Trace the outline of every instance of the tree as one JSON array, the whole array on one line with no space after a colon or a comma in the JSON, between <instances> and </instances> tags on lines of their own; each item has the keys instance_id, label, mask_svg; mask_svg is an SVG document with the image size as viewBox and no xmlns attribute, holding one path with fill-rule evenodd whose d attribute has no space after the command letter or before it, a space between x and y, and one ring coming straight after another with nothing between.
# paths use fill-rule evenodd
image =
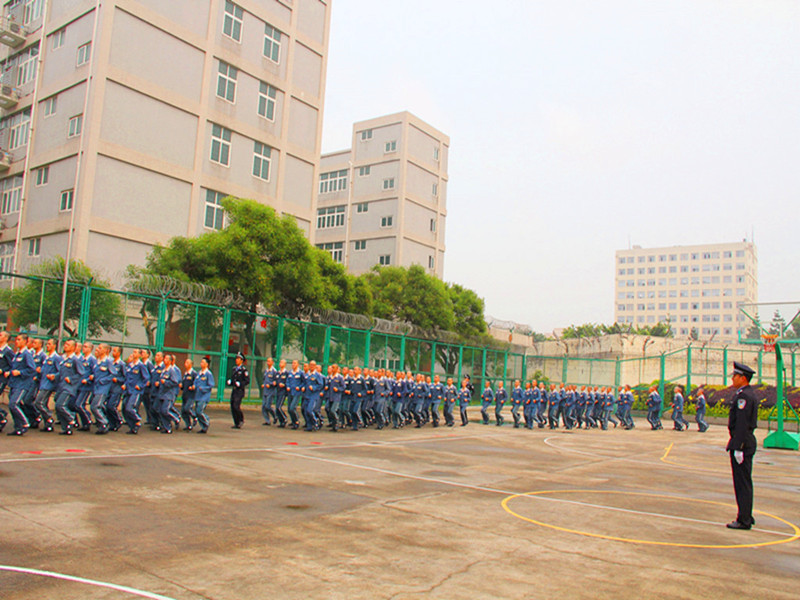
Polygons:
<instances>
[{"instance_id":1,"label":"tree","mask_svg":"<svg viewBox=\"0 0 800 600\"><path fill-rule=\"evenodd\" d=\"M21 328L38 327L38 331L53 335L58 331L62 296L62 286L65 261L61 256L43 262L31 269L30 276L47 278L43 280L30 280L21 287L0 292L0 299L9 308L11 320ZM82 261L72 260L70 264L69 285L66 300L64 329L71 336L78 336L78 327L82 314L82 300L84 287L92 285L88 318L88 332L91 337L98 337L105 332L123 331L124 323L124 313L120 294L102 291L109 287L107 282L97 278L94 272ZM60 280L54 278L58 275Z\"/></svg>"},{"instance_id":2,"label":"tree","mask_svg":"<svg viewBox=\"0 0 800 600\"><path fill-rule=\"evenodd\" d=\"M457 284L447 284L447 290L453 307L454 317L454 326L453 331L463 336L469 337L485 335L488 331L484 314L485 308L485 302L474 291Z\"/></svg>"},{"instance_id":3,"label":"tree","mask_svg":"<svg viewBox=\"0 0 800 600\"><path fill-rule=\"evenodd\" d=\"M769 334L782 334L787 327L785 319L782 315L780 310L775 309L772 320L769 327Z\"/></svg>"},{"instance_id":4,"label":"tree","mask_svg":"<svg viewBox=\"0 0 800 600\"><path fill-rule=\"evenodd\" d=\"M405 321L428 331L451 330L455 327L455 316L452 299L444 283L435 277L428 275L420 265L413 265L409 268L399 267L376 267L364 276L372 292L374 316L395 321Z\"/></svg>"}]
</instances>

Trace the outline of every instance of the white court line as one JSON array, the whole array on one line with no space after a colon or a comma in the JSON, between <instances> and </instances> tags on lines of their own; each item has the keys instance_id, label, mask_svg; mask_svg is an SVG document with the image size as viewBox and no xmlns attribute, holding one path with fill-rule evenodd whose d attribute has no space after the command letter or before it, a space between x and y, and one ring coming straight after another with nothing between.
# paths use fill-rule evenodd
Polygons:
<instances>
[{"instance_id":1,"label":"white court line","mask_svg":"<svg viewBox=\"0 0 800 600\"><path fill-rule=\"evenodd\" d=\"M620 508L583 502L536 495L526 495L515 492L435 478L416 475L332 459L288 453L283 450L276 450L275 453L301 458L386 474L398 477L481 491L508 496L518 496L522 498L582 506L592 508L603 509L646 516L721 526L725 524L679 516ZM794 537L794 533L781 532L756 528L752 530L779 536ZM690 501L694 498L685 498Z\"/></svg>"},{"instance_id":2,"label":"white court line","mask_svg":"<svg viewBox=\"0 0 800 600\"><path fill-rule=\"evenodd\" d=\"M4 571L48 577L57 579L85 584L119 591L136 596L153 600L174 600L173 598L120 585L52 572L13 566L0 565L0 571Z\"/></svg>"},{"instance_id":3,"label":"white court line","mask_svg":"<svg viewBox=\"0 0 800 600\"><path fill-rule=\"evenodd\" d=\"M256 447L246 448L169 451L146 452L127 454L74 454L67 456L33 456L14 458L0 459L1 463L66 461L104 459L151 458L155 457L188 456L210 454L224 454L258 452L270 452L285 449L286 442L280 446L274 447ZM448 441L475 438L481 436L475 435L468 436L440 436L414 439L410 440L368 441L331 445L322 444L318 445L301 446L299 441L297 448L314 450L319 449L342 449L362 447L375 447L436 441Z\"/></svg>"}]
</instances>

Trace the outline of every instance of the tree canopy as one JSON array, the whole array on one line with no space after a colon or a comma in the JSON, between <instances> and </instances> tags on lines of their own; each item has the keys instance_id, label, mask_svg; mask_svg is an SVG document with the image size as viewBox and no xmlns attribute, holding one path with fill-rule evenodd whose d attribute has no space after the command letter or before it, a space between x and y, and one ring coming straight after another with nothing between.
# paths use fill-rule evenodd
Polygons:
<instances>
[{"instance_id":1,"label":"tree canopy","mask_svg":"<svg viewBox=\"0 0 800 600\"><path fill-rule=\"evenodd\" d=\"M48 279L41 281L30 281L12 290L0 290L0 300L9 307L10 319L22 329L37 327L39 332L51 335L58 331L62 296L62 285L65 262L63 256L42 262L31 269L30 275ZM82 261L71 260L69 282L65 311L65 331L72 336L76 336L78 324L81 315L83 286L91 284L93 288L109 288L108 283L100 278ZM124 324L124 313L121 298L118 294L102 292L94 289L90 298L88 332L91 337L98 337L104 332L122 331ZM52 281L57 275L61 280Z\"/></svg>"},{"instance_id":2,"label":"tree canopy","mask_svg":"<svg viewBox=\"0 0 800 600\"><path fill-rule=\"evenodd\" d=\"M611 325L589 323L581 325L572 325L564 329L561 337L564 339L570 339L592 337L598 337L606 335L625 333L641 335L645 335L653 337L665 337L670 338L674 336L669 322L660 322L651 326L635 327L630 324L625 324L615 323Z\"/></svg>"}]
</instances>

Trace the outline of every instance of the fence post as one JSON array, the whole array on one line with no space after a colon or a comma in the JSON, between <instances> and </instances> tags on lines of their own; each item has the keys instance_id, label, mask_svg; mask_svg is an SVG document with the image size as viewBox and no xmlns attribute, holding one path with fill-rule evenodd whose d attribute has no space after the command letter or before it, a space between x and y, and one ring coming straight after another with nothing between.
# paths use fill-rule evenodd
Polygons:
<instances>
[{"instance_id":1,"label":"fence post","mask_svg":"<svg viewBox=\"0 0 800 600\"><path fill-rule=\"evenodd\" d=\"M659 394L663 400L665 396L665 381L664 383L665 375L665 354L662 352L660 355L660 363L659 390Z\"/></svg>"},{"instance_id":2,"label":"fence post","mask_svg":"<svg viewBox=\"0 0 800 600\"><path fill-rule=\"evenodd\" d=\"M165 336L167 305L165 297L162 295L159 300L158 315L155 343L155 347L157 351L163 350Z\"/></svg>"},{"instance_id":3,"label":"fence post","mask_svg":"<svg viewBox=\"0 0 800 600\"><path fill-rule=\"evenodd\" d=\"M796 353L793 347L791 354L791 382L792 387L796 387Z\"/></svg>"},{"instance_id":4,"label":"fence post","mask_svg":"<svg viewBox=\"0 0 800 600\"><path fill-rule=\"evenodd\" d=\"M231 313L230 308L225 308L223 316L223 324L221 344L220 369L217 381L217 402L221 402L224 398L224 392L227 373L227 367L230 335Z\"/></svg>"},{"instance_id":5,"label":"fence post","mask_svg":"<svg viewBox=\"0 0 800 600\"><path fill-rule=\"evenodd\" d=\"M405 358L405 350L406 340L405 335L402 335L401 338L400 351L400 355L399 359L400 363L400 367L402 371L406 371Z\"/></svg>"},{"instance_id":6,"label":"fence post","mask_svg":"<svg viewBox=\"0 0 800 600\"><path fill-rule=\"evenodd\" d=\"M619 357L616 357L615 372L615 388L618 389L621 383L621 365Z\"/></svg>"},{"instance_id":7,"label":"fence post","mask_svg":"<svg viewBox=\"0 0 800 600\"><path fill-rule=\"evenodd\" d=\"M430 374L433 378L435 371L436 354L437 344L435 339L432 343L431 352L431 361Z\"/></svg>"},{"instance_id":8,"label":"fence post","mask_svg":"<svg viewBox=\"0 0 800 600\"><path fill-rule=\"evenodd\" d=\"M757 378L759 386L762 383L762 378L763 356L763 348L760 348L758 354L758 374Z\"/></svg>"},{"instance_id":9,"label":"fence post","mask_svg":"<svg viewBox=\"0 0 800 600\"><path fill-rule=\"evenodd\" d=\"M82 343L86 341L90 316L90 311L91 293L92 289L90 283L84 285L81 295L81 309L79 321L78 337Z\"/></svg>"},{"instance_id":10,"label":"fence post","mask_svg":"<svg viewBox=\"0 0 800 600\"><path fill-rule=\"evenodd\" d=\"M723 350L723 376L722 385L726 384L728 377L728 348L726 345Z\"/></svg>"},{"instance_id":11,"label":"fence post","mask_svg":"<svg viewBox=\"0 0 800 600\"><path fill-rule=\"evenodd\" d=\"M458 366L457 379L460 388L460 383L462 379L462 372L463 350L463 345L459 345L459 349ZM793 357L794 360L794 354Z\"/></svg>"},{"instance_id":12,"label":"fence post","mask_svg":"<svg viewBox=\"0 0 800 600\"><path fill-rule=\"evenodd\" d=\"M686 386L686 393L688 394L691 387L692 362L692 347L690 343L687 347L687 363Z\"/></svg>"},{"instance_id":13,"label":"fence post","mask_svg":"<svg viewBox=\"0 0 800 600\"><path fill-rule=\"evenodd\" d=\"M366 330L365 344L364 367L368 369L369 363L370 354L371 346L371 330Z\"/></svg>"},{"instance_id":14,"label":"fence post","mask_svg":"<svg viewBox=\"0 0 800 600\"><path fill-rule=\"evenodd\" d=\"M481 376L481 380L485 379L487 375L486 365L487 361L487 350L488 349L484 348L482 354Z\"/></svg>"},{"instance_id":15,"label":"fence post","mask_svg":"<svg viewBox=\"0 0 800 600\"><path fill-rule=\"evenodd\" d=\"M282 350L284 335L284 320L282 317L278 317L278 328L276 338L276 358L279 362L282 354Z\"/></svg>"},{"instance_id":16,"label":"fence post","mask_svg":"<svg viewBox=\"0 0 800 600\"><path fill-rule=\"evenodd\" d=\"M332 326L328 325L326 327L324 343L323 354L323 364L326 369L329 365L330 353L331 327Z\"/></svg>"},{"instance_id":17,"label":"fence post","mask_svg":"<svg viewBox=\"0 0 800 600\"><path fill-rule=\"evenodd\" d=\"M562 357L562 379L561 383L567 384L566 383L568 372L568 360L565 356L563 359Z\"/></svg>"},{"instance_id":18,"label":"fence post","mask_svg":"<svg viewBox=\"0 0 800 600\"><path fill-rule=\"evenodd\" d=\"M527 363L526 356L527 355L524 354L520 355L522 360L522 372L521 374L522 378L521 380L523 384L527 381Z\"/></svg>"},{"instance_id":19,"label":"fence post","mask_svg":"<svg viewBox=\"0 0 800 600\"><path fill-rule=\"evenodd\" d=\"M508 367L508 352L507 349L504 353L503 377L504 384L506 382L508 375L507 369Z\"/></svg>"}]
</instances>

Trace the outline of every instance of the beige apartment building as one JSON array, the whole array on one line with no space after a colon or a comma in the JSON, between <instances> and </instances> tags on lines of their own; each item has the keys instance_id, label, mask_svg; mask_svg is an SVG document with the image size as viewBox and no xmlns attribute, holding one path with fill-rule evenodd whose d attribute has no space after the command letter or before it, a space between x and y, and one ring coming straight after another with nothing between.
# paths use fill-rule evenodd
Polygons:
<instances>
[{"instance_id":1,"label":"beige apartment building","mask_svg":"<svg viewBox=\"0 0 800 600\"><path fill-rule=\"evenodd\" d=\"M746 331L748 325L739 311L739 304L758 301L757 252L754 243L743 241L734 243L644 248L637 246L616 252L615 265L615 322L643 326L669 321L676 337L688 337L695 330L700 339L731 341L737 340L739 331Z\"/></svg>"},{"instance_id":2,"label":"beige apartment building","mask_svg":"<svg viewBox=\"0 0 800 600\"><path fill-rule=\"evenodd\" d=\"M351 149L322 155L320 165L317 213L314 232L314 241L317 247L328 250L336 261L344 264L350 272L357 274L367 271L377 265L422 266L439 278L443 276L449 137L407 111L354 123Z\"/></svg>"},{"instance_id":3,"label":"beige apartment building","mask_svg":"<svg viewBox=\"0 0 800 600\"><path fill-rule=\"evenodd\" d=\"M167 242L172 236L191 236L223 227L225 217L218 202L227 195L251 198L294 216L310 238L314 218L330 20L330 0L14 0L4 2L0 31L2 76L0 134L0 187L2 191L2 227L0 231L1 270L23 272L33 262L56 255L77 257L111 277L132 263L141 264L154 244Z\"/></svg>"}]
</instances>

